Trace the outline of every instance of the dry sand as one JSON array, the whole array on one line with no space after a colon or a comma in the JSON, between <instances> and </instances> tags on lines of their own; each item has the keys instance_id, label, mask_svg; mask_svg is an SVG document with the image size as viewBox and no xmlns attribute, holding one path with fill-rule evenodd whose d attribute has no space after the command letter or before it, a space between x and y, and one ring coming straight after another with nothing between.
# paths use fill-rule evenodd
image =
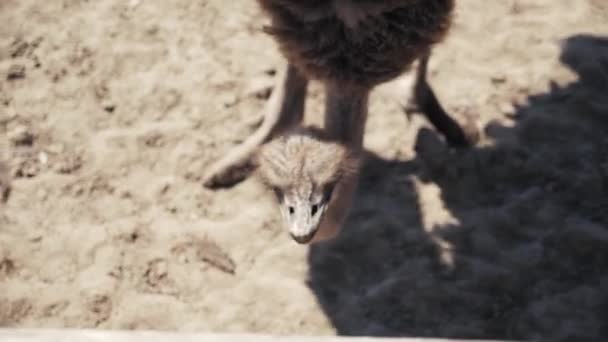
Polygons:
<instances>
[{"instance_id":1,"label":"dry sand","mask_svg":"<svg viewBox=\"0 0 608 342\"><path fill-rule=\"evenodd\" d=\"M317 334L559 339L600 341L608 338L608 42L598 38L608 34L608 7L603 0L459 1L454 31L431 60L432 82L446 108L460 119L465 112L476 117L483 132L482 142L470 151L447 151L422 117L404 115L401 105L409 95L410 74L380 87L373 94L365 141L369 155L355 207L340 239L310 248L296 245L281 229L277 211L254 178L229 189L214 192L203 188L199 180L205 166L250 134L260 122L263 103L281 60L272 41L259 30L264 21L254 1L51 0L0 0L0 144L6 164L0 167L0 191L7 201L0 205L0 327L52 327ZM315 82L308 101L309 122L318 121L323 97ZM8 176L13 177L10 195L7 190Z\"/></svg>"}]
</instances>

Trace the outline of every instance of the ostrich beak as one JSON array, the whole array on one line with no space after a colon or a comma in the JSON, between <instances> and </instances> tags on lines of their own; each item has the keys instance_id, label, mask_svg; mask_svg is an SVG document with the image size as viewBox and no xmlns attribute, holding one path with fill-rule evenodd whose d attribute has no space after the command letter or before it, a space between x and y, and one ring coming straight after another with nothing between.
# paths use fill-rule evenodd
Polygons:
<instances>
[{"instance_id":1,"label":"ostrich beak","mask_svg":"<svg viewBox=\"0 0 608 342\"><path fill-rule=\"evenodd\" d=\"M282 215L287 225L288 231L291 237L299 244L306 244L312 241L320 226L328 204L324 202L318 203L311 203L311 201L298 201L290 205L285 204L281 206Z\"/></svg>"}]
</instances>

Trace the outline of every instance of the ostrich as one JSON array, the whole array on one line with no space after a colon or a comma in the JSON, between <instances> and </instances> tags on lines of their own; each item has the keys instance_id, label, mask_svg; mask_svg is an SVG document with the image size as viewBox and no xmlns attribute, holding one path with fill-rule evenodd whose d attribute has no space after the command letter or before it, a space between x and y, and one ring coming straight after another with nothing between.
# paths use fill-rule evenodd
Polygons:
<instances>
[{"instance_id":1,"label":"ostrich","mask_svg":"<svg viewBox=\"0 0 608 342\"><path fill-rule=\"evenodd\" d=\"M415 103L451 146L462 147L470 145L476 137L472 131L468 134L445 112L426 80L427 67L432 46L442 40L450 27L455 0L257 0L263 10L270 16L271 24L265 29L276 41L282 54L288 62L277 78L278 82L267 104L264 120L259 129L240 145L210 167L203 179L205 186L210 188L230 185L243 179L253 167L257 167L264 184L276 194L282 216L293 239L301 244L329 239L338 233L349 209L358 180L358 171L363 148L363 136L367 115L368 97L373 87L397 77L406 71L415 60L419 58L414 94ZM325 121L323 129L299 127L303 118L306 93L309 79L321 80L325 90Z\"/></svg>"}]
</instances>

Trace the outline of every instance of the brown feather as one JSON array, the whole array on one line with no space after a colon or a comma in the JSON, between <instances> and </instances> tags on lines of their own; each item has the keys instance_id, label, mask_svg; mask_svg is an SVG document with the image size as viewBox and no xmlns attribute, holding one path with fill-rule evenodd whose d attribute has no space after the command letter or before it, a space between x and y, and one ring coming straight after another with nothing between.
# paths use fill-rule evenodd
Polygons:
<instances>
[{"instance_id":1,"label":"brown feather","mask_svg":"<svg viewBox=\"0 0 608 342\"><path fill-rule=\"evenodd\" d=\"M337 182L342 176L355 174L359 168L359 158L345 146L328 138L323 130L315 127L301 128L273 140L263 146L256 155L256 163L258 167L258 174L265 185L272 188L277 188L283 191L289 191L304 183L312 182L313 186L321 187Z\"/></svg>"},{"instance_id":2,"label":"brown feather","mask_svg":"<svg viewBox=\"0 0 608 342\"><path fill-rule=\"evenodd\" d=\"M373 86L396 77L408 69L413 61L429 50L432 45L441 41L449 29L454 5L454 0L321 0L257 0L273 20L266 31L275 37L284 56L307 76L313 79L329 80L345 84L354 84L362 86Z\"/></svg>"}]
</instances>

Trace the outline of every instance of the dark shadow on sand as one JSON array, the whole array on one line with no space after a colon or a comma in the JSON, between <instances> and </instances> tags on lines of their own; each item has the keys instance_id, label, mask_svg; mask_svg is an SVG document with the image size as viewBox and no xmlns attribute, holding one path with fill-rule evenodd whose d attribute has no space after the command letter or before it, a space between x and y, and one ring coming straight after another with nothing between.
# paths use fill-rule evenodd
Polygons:
<instances>
[{"instance_id":1,"label":"dark shadow on sand","mask_svg":"<svg viewBox=\"0 0 608 342\"><path fill-rule=\"evenodd\" d=\"M405 162L383 160L371 154L363 170L361 183L352 213L341 236L337 240L311 247L309 255L309 285L340 335L405 336L461 338L528 339L552 341L602 341L608 339L608 38L580 35L563 41L561 61L579 75L579 80L563 87L553 86L548 93L530 96L526 105L517 108L515 127L489 126L486 132L496 140L495 146L459 151L448 151L430 130L421 130L417 144L418 159ZM425 230L421 219L424 201L415 190L425 184L436 184L446 208L458 222ZM438 239L447 243L443 248L437 243Z\"/></svg>"}]
</instances>

